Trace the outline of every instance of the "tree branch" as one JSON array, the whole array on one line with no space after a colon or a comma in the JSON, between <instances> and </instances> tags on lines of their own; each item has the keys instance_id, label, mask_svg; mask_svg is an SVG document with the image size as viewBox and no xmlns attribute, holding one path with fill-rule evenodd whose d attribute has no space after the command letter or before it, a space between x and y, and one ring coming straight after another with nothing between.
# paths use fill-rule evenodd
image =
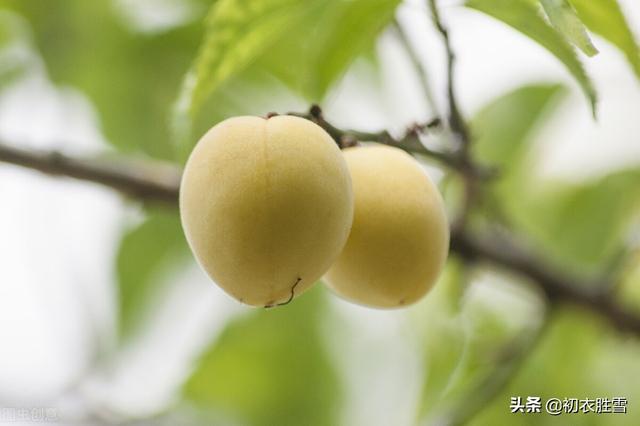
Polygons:
<instances>
[{"instance_id":1,"label":"tree branch","mask_svg":"<svg viewBox=\"0 0 640 426\"><path fill-rule=\"evenodd\" d=\"M498 239L494 236L480 239L472 236L465 232L460 231L452 233L451 250L467 259L485 262L505 270L517 273L537 284L552 303L561 302L581 306L597 313L608 320L614 327L623 332L630 332L640 336L640 315L621 306L609 291L611 285L608 281L598 282L590 282L580 281L568 276L546 264L511 240Z\"/></svg>"},{"instance_id":2,"label":"tree branch","mask_svg":"<svg viewBox=\"0 0 640 426\"><path fill-rule=\"evenodd\" d=\"M71 158L55 151L43 152L13 147L6 144L0 143L0 162L9 163L36 170L49 175L65 176L96 183L110 187L128 196L145 201L152 201L172 204L176 204L178 199L178 189L181 172L173 167L158 164L129 162L120 161L116 162L111 162L104 160Z\"/></svg>"},{"instance_id":3,"label":"tree branch","mask_svg":"<svg viewBox=\"0 0 640 426\"><path fill-rule=\"evenodd\" d=\"M468 259L488 263L500 268L513 272L530 279L537 284L552 302L577 304L599 314L619 330L640 336L640 316L620 306L610 294L597 289L608 289L612 287L609 283L586 283L567 277L551 268L513 242L500 240L493 235L487 235L481 239L471 236L466 231L454 231L451 240L451 251ZM70 177L104 185L119 191L126 195L145 201L153 201L177 207L180 170L147 163L136 171L131 171L131 163L110 161L105 163L84 159L74 159L55 152L38 152L15 148L0 143L0 161L36 170L49 175ZM365 136L369 140L388 141L383 133L369 133L338 131L342 134Z\"/></svg>"},{"instance_id":4,"label":"tree branch","mask_svg":"<svg viewBox=\"0 0 640 426\"><path fill-rule=\"evenodd\" d=\"M640 336L640 315L621 307L607 290L613 287L610 283L587 283L563 275L520 247L513 241L501 241L493 237L479 238L470 234L462 228L453 228L451 242L451 251L467 259L487 263L527 278L538 285L550 301L575 304L599 314L618 330ZM136 199L163 203L173 207L177 205L179 191L180 169L152 163L135 163L124 161L102 161L67 157L56 152L42 152L16 148L0 143L0 161L36 170L49 175L70 177L104 185ZM337 129L325 121L318 108L314 107L309 114L314 121L318 122L336 138L342 141L347 137L376 141L406 148L411 152L423 152L419 146L404 146L416 138L412 134L399 140L391 138L388 132L370 133Z\"/></svg>"},{"instance_id":5,"label":"tree branch","mask_svg":"<svg viewBox=\"0 0 640 426\"><path fill-rule=\"evenodd\" d=\"M455 88L454 80L456 57L451 42L448 28L443 24L438 7L435 0L428 0L429 6L432 16L433 22L438 32L441 34L447 57L447 96L449 107L448 122L452 133L457 137L458 147L456 154L460 162L463 166L459 170L464 182L464 195L462 205L459 216L454 223L456 227L463 228L468 221L472 209L480 196L481 186L479 181L475 177L473 171L477 168L471 158L470 148L471 142L471 135L459 108Z\"/></svg>"},{"instance_id":6,"label":"tree branch","mask_svg":"<svg viewBox=\"0 0 640 426\"><path fill-rule=\"evenodd\" d=\"M458 137L463 151L466 151L470 142L469 132L467 128L458 106L456 93L455 92L454 78L456 57L451 44L449 33L447 28L442 22L438 8L436 4L436 0L429 0L429 6L432 14L434 25L442 37L446 52L447 58L447 91L449 107L449 122L451 129Z\"/></svg>"}]
</instances>

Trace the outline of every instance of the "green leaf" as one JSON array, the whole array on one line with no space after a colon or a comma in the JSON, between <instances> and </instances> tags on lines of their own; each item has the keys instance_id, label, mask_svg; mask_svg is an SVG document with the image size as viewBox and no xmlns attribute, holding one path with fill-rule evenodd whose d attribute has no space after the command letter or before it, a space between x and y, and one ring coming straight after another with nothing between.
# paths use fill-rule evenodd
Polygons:
<instances>
[{"instance_id":1,"label":"green leaf","mask_svg":"<svg viewBox=\"0 0 640 426\"><path fill-rule=\"evenodd\" d=\"M207 97L224 82L244 69L267 51L293 26L302 19L317 5L318 1L284 0L219 0L213 4L206 21L206 35L190 71L185 78L176 106L174 122L178 139L182 139L189 136L191 124Z\"/></svg>"},{"instance_id":2,"label":"green leaf","mask_svg":"<svg viewBox=\"0 0 640 426\"><path fill-rule=\"evenodd\" d=\"M420 399L419 418L423 417L440 402L462 359L466 339L463 321L458 314L461 295L465 277L464 266L454 259L450 259L447 263L442 277L430 294L416 309L418 313L415 319L416 327L423 328L422 344L425 350L423 362L425 374Z\"/></svg>"},{"instance_id":3,"label":"green leaf","mask_svg":"<svg viewBox=\"0 0 640 426\"><path fill-rule=\"evenodd\" d=\"M353 0L349 2L342 2L339 12L339 18L333 23L334 27L317 51L316 66L317 71L315 96L320 99L336 79L342 75L354 58L366 51L382 30L393 20L396 7L400 4L401 0Z\"/></svg>"},{"instance_id":4,"label":"green leaf","mask_svg":"<svg viewBox=\"0 0 640 426\"><path fill-rule=\"evenodd\" d=\"M321 325L328 313L324 290L317 286L288 305L268 310L255 309L229 324L218 339L204 354L184 386L183 393L186 400L202 410L208 410L230 420L224 424L240 424L250 426L296 426L302 424L309 426L321 426L339 424L339 403L342 395L339 378L331 363L322 336Z\"/></svg>"},{"instance_id":5,"label":"green leaf","mask_svg":"<svg viewBox=\"0 0 640 426\"><path fill-rule=\"evenodd\" d=\"M32 34L28 24L20 15L0 8L0 90L10 85L22 76L27 70L31 63L29 59L25 54L24 50L30 47Z\"/></svg>"},{"instance_id":6,"label":"green leaf","mask_svg":"<svg viewBox=\"0 0 640 426\"><path fill-rule=\"evenodd\" d=\"M570 0L577 11L578 15L591 31L601 36L620 49L625 55L637 77L640 78L640 49L634 38L634 35L617 1L615 0Z\"/></svg>"},{"instance_id":7,"label":"green leaf","mask_svg":"<svg viewBox=\"0 0 640 426\"><path fill-rule=\"evenodd\" d=\"M517 225L536 241L546 256L565 269L573 268L575 273L589 274L598 272L622 246L624 237L632 219L640 206L640 168L613 173L588 182L577 184L568 184L554 181L532 183L529 188L523 187L521 196L511 202L510 211Z\"/></svg>"},{"instance_id":8,"label":"green leaf","mask_svg":"<svg viewBox=\"0 0 640 426\"><path fill-rule=\"evenodd\" d=\"M290 31L288 35L273 51L261 58L261 63L288 85L311 101L320 102L330 87L347 69L354 59L371 51L371 47L380 33L392 20L400 0L352 0L328 2L318 13L309 16Z\"/></svg>"},{"instance_id":9,"label":"green leaf","mask_svg":"<svg viewBox=\"0 0 640 426\"><path fill-rule=\"evenodd\" d=\"M593 44L587 32L585 27L568 0L540 0L541 3L551 23L563 36L587 55L592 56L596 55L598 51Z\"/></svg>"},{"instance_id":10,"label":"green leaf","mask_svg":"<svg viewBox=\"0 0 640 426\"><path fill-rule=\"evenodd\" d=\"M559 266L575 268L577 273L595 273L619 248L630 220L637 211L640 200L640 170L631 170L613 173L607 176L587 182L575 184L553 181L543 181L532 179L530 171L534 166L528 142L533 131L564 92L562 86L541 84L522 87L500 97L481 109L472 121L472 131L478 137L474 152L475 157L488 165L498 167L500 179L492 185L492 191L498 198L510 222L535 242L540 250Z\"/></svg>"},{"instance_id":11,"label":"green leaf","mask_svg":"<svg viewBox=\"0 0 640 426\"><path fill-rule=\"evenodd\" d=\"M207 34L190 72L186 77L174 111L174 125L175 137L181 145L192 139L194 122L208 98L213 96L219 103L225 101L219 97L225 83L244 72L248 68L272 74L288 87L312 101L319 102L334 82L341 76L356 57L369 51L378 34L392 19L399 0L352 0L348 1L296 0L255 0L249 3L236 0L220 0L212 7L207 22Z\"/></svg>"},{"instance_id":12,"label":"green leaf","mask_svg":"<svg viewBox=\"0 0 640 426\"><path fill-rule=\"evenodd\" d=\"M548 24L540 14L538 8L527 0L467 0L466 6L475 9L499 20L532 39L545 48L563 63L579 84L590 103L593 115L596 116L596 93L591 81L585 71L574 50L554 28Z\"/></svg>"},{"instance_id":13,"label":"green leaf","mask_svg":"<svg viewBox=\"0 0 640 426\"><path fill-rule=\"evenodd\" d=\"M158 211L150 214L143 223L129 231L123 236L118 253L116 263L119 299L119 326L121 337L126 338L134 332L147 310L155 299L166 275L182 261L186 259L187 247L177 213L172 212Z\"/></svg>"},{"instance_id":14,"label":"green leaf","mask_svg":"<svg viewBox=\"0 0 640 426\"><path fill-rule=\"evenodd\" d=\"M2 4L18 12L29 21L34 31L35 43L44 59L49 74L54 83L73 86L86 94L94 104L98 112L101 129L109 142L119 149L130 152L141 152L164 159L174 159L173 147L170 143L169 122L171 108L183 76L196 49L200 34L198 26L193 24L156 34L140 34L125 24L112 1L65 0L64 6L44 4L39 0L3 0Z\"/></svg>"},{"instance_id":15,"label":"green leaf","mask_svg":"<svg viewBox=\"0 0 640 426\"><path fill-rule=\"evenodd\" d=\"M419 412L419 417L423 417L430 413L442 400L449 385L462 361L466 340L463 326L459 318L439 319L434 317L432 325L424 340L426 351L424 363L426 374L422 390L421 405Z\"/></svg>"},{"instance_id":16,"label":"green leaf","mask_svg":"<svg viewBox=\"0 0 640 426\"><path fill-rule=\"evenodd\" d=\"M474 158L496 170L498 177L488 188L486 204L481 214L488 214L492 220L506 221L504 210L508 211L511 204L517 204L527 192L522 190L530 184L531 176L531 157L533 136L538 128L555 108L566 93L565 87L557 84L533 84L520 87L500 96L480 109L471 121L471 129L477 140L472 147Z\"/></svg>"},{"instance_id":17,"label":"green leaf","mask_svg":"<svg viewBox=\"0 0 640 426\"><path fill-rule=\"evenodd\" d=\"M426 376L423 388L419 413L420 424L449 424L439 420L448 416L451 411L456 412L460 406L466 406L469 395L475 395L486 379L496 369L502 368L501 361L507 361L505 347L511 350L528 343L526 335L539 327L542 312L541 305L532 293L516 286L509 280L494 274L488 279L475 282L468 288L456 314L442 310L442 300L432 301L428 307L429 317L422 320L427 323L425 346L425 368ZM440 286L450 286L450 280L469 279L460 269L454 276L448 264L447 275L434 290L448 292Z\"/></svg>"},{"instance_id":18,"label":"green leaf","mask_svg":"<svg viewBox=\"0 0 640 426\"><path fill-rule=\"evenodd\" d=\"M491 426L505 424L519 426L550 426L572 424L591 426L608 426L635 425L640 422L640 412L628 408L627 414L565 413L558 416L551 416L544 413L544 404L548 398L576 398L581 399L610 398L618 396L627 398L630 404L640 398L640 388L633 378L640 374L640 365L637 361L640 354L640 345L636 340L627 338L611 331L601 320L586 312L562 307L553 317L553 321L538 344L525 360L524 364L516 373L505 388L496 395L492 402L468 424L475 426ZM542 398L543 404L542 414L512 414L509 409L510 397L521 397L526 401L527 396L538 396Z\"/></svg>"},{"instance_id":19,"label":"green leaf","mask_svg":"<svg viewBox=\"0 0 640 426\"><path fill-rule=\"evenodd\" d=\"M565 88L558 84L546 84L542 83L523 86L500 96L485 106L476 114L471 123L472 133L478 138L474 144L474 154L478 160L492 166L499 166L501 176L517 167L528 148L529 137L548 111L565 92Z\"/></svg>"}]
</instances>

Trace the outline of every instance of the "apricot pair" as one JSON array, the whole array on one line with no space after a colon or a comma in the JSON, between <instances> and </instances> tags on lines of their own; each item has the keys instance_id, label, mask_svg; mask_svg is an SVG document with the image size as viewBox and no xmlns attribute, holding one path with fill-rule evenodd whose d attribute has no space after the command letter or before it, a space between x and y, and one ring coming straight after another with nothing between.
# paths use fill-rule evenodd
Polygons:
<instances>
[{"instance_id":1,"label":"apricot pair","mask_svg":"<svg viewBox=\"0 0 640 426\"><path fill-rule=\"evenodd\" d=\"M266 119L257 117L236 117L221 122L204 135L194 149L186 165L180 189L180 213L186 237L197 260L214 282L239 301L255 306L272 306L285 303L306 290L322 277L337 294L353 302L375 307L393 307L411 304L426 294L436 281L447 256L449 233L442 200L436 187L414 159L399 149L378 145L351 148L341 151L329 135L320 127L308 120L292 116L277 116Z\"/></svg>"}]
</instances>

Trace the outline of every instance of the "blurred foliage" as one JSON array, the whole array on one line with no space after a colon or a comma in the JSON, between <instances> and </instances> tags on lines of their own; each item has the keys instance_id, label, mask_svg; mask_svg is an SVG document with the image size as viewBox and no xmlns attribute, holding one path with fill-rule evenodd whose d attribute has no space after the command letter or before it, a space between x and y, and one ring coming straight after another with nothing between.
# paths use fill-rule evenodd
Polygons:
<instances>
[{"instance_id":1,"label":"blurred foliage","mask_svg":"<svg viewBox=\"0 0 640 426\"><path fill-rule=\"evenodd\" d=\"M556 416L541 414L511 414L508 409L511 396L540 396L545 400L550 397L561 398L603 398L626 397L631 405L640 399L640 388L632 378L640 374L640 364L637 360L640 347L637 340L625 340L611 333L607 326L586 312L563 309L554 319L540 343L526 359L525 363L508 387L498 394L494 402L469 423L473 425L490 425L507 424L516 426L525 425L562 425L573 424L607 426L637 425L640 421L640 412L629 407L627 414L563 414Z\"/></svg>"},{"instance_id":2,"label":"blurred foliage","mask_svg":"<svg viewBox=\"0 0 640 426\"><path fill-rule=\"evenodd\" d=\"M559 33L540 16L537 6L528 0L467 0L466 6L475 9L503 22L535 41L545 48L563 63L579 84L589 101L594 115L596 110L596 92L590 79L586 73L582 64L571 46L563 36Z\"/></svg>"},{"instance_id":3,"label":"blurred foliage","mask_svg":"<svg viewBox=\"0 0 640 426\"><path fill-rule=\"evenodd\" d=\"M34 30L36 43L54 82L71 85L81 90L90 97L98 111L103 131L109 141L117 147L127 151L141 151L152 156L167 159L174 157L169 138L170 111L184 73L198 45L200 32L197 24L193 24L152 34L137 32L129 27L113 1L66 0L60 4L35 0L0 0L0 8L9 8L27 17Z\"/></svg>"},{"instance_id":4,"label":"blurred foliage","mask_svg":"<svg viewBox=\"0 0 640 426\"><path fill-rule=\"evenodd\" d=\"M13 83L27 71L30 61L26 54L19 47L29 45L31 39L31 33L29 25L20 15L0 9L0 91Z\"/></svg>"},{"instance_id":5,"label":"blurred foliage","mask_svg":"<svg viewBox=\"0 0 640 426\"><path fill-rule=\"evenodd\" d=\"M418 415L422 417L434 409L448 387L456 368L460 363L465 346L466 335L459 315L461 291L464 284L464 266L453 259L448 261L443 275L429 296L428 301L421 303L420 309L414 321L424 328L423 335L423 343L425 350L423 363L425 371L425 375L421 398L421 404Z\"/></svg>"},{"instance_id":6,"label":"blurred foliage","mask_svg":"<svg viewBox=\"0 0 640 426\"><path fill-rule=\"evenodd\" d=\"M205 38L191 70L186 76L176 108L174 122L176 137L182 144L192 138L192 126L205 100L230 78L241 73L251 64L274 75L293 90L311 101L320 102L330 86L341 76L356 57L367 53L378 34L391 20L399 0L362 0L340 1L304 0L257 0L246 2L235 0L220 0L213 5L207 19L207 29Z\"/></svg>"},{"instance_id":7,"label":"blurred foliage","mask_svg":"<svg viewBox=\"0 0 640 426\"><path fill-rule=\"evenodd\" d=\"M157 298L161 284L167 280L167 275L176 268L178 263L187 259L188 249L180 223L178 215L173 212L159 210L151 213L142 223L125 233L119 247L116 266L118 282L119 308L119 319L120 337L126 339L136 330L149 307Z\"/></svg>"},{"instance_id":8,"label":"blurred foliage","mask_svg":"<svg viewBox=\"0 0 640 426\"><path fill-rule=\"evenodd\" d=\"M640 205L640 168L610 173L600 178L573 184L554 181L530 183L525 191L526 197L514 197L507 205L508 211L515 224L527 235L531 236L542 248L546 255L560 267L578 274L593 275L606 269L627 243L625 239L633 219L637 217Z\"/></svg>"},{"instance_id":9,"label":"blurred foliage","mask_svg":"<svg viewBox=\"0 0 640 426\"><path fill-rule=\"evenodd\" d=\"M291 33L280 42L278 48L260 58L260 65L270 70L295 91L301 94L310 102L320 102L334 82L343 74L354 59L361 55L368 55L374 47L378 34L392 21L396 7L400 4L400 0L354 0L350 1L336 1L329 7L325 4L322 9L308 15L291 29Z\"/></svg>"},{"instance_id":10,"label":"blurred foliage","mask_svg":"<svg viewBox=\"0 0 640 426\"><path fill-rule=\"evenodd\" d=\"M618 0L571 0L571 4L575 7L581 20L585 23L590 30L606 39L621 50L625 55L636 75L640 80L640 50L626 19L617 1Z\"/></svg>"},{"instance_id":11,"label":"blurred foliage","mask_svg":"<svg viewBox=\"0 0 640 426\"><path fill-rule=\"evenodd\" d=\"M493 185L493 193L507 222L537 245L539 251L559 266L582 275L593 275L606 267L621 250L629 227L640 206L640 169L613 172L605 176L578 183L541 180L535 176L535 156L532 148L527 143L536 124L542 122L545 113L563 91L559 85L537 85L520 88L499 98L480 110L473 120L473 131L478 137L474 152L480 160L490 165L499 167L500 180Z\"/></svg>"},{"instance_id":12,"label":"blurred foliage","mask_svg":"<svg viewBox=\"0 0 640 426\"><path fill-rule=\"evenodd\" d=\"M221 0L214 3L206 20L206 35L195 61L192 72L187 75L178 107L179 111L193 116L203 103L207 96L229 77L238 73L272 47L286 32L286 30L316 8L319 2L303 2L295 0L276 0L264 1L256 0L245 2L234 0Z\"/></svg>"},{"instance_id":13,"label":"blurred foliage","mask_svg":"<svg viewBox=\"0 0 640 426\"><path fill-rule=\"evenodd\" d=\"M548 84L542 83L522 86L499 97L480 109L473 118L471 122L472 133L476 139L473 146L473 155L480 161L491 167L498 167L501 181L519 169L529 150L529 143L533 132L550 108L554 106L556 99L565 93L564 87L558 84Z\"/></svg>"},{"instance_id":14,"label":"blurred foliage","mask_svg":"<svg viewBox=\"0 0 640 426\"><path fill-rule=\"evenodd\" d=\"M624 263L619 285L619 290L617 295L620 302L634 310L640 310L640 250L637 246L629 255Z\"/></svg>"},{"instance_id":15,"label":"blurred foliage","mask_svg":"<svg viewBox=\"0 0 640 426\"><path fill-rule=\"evenodd\" d=\"M454 258L449 261L443 277L426 300L421 304L419 313L414 317L414 326L423 329L424 359L425 375L418 418L421 424L448 424L444 420L454 416L462 416L464 411L481 409L471 399L484 402L485 395L476 395L483 390L487 378L493 378L501 368L510 369L512 352L522 345L529 344L528 339L536 334L543 317L541 300L526 289L513 285L512 280L492 274L490 280L474 283L474 288L466 288L472 271Z\"/></svg>"},{"instance_id":16,"label":"blurred foliage","mask_svg":"<svg viewBox=\"0 0 640 426\"><path fill-rule=\"evenodd\" d=\"M567 314L570 320L560 319L561 325L551 325L553 338L545 337L543 348L535 351L547 353L541 361L527 361L529 347L533 348L542 315L539 310L540 301L514 288L509 300L500 299L481 303L466 291L462 295L459 311L445 308L451 305L451 295L459 295L460 291L450 292L447 288L461 288L470 277L462 272L459 265L450 260L444 277L432 294L425 309L432 315L421 319L427 326L425 337L425 380L420 418L425 424L455 422L472 417L489 403L488 413L471 422L477 424L567 424L553 417L515 416L508 412L509 396L602 397L625 396L637 393L637 389L626 391L606 379L606 370L616 368L602 363L603 357L621 357L628 363L635 351L592 318L582 319L586 314ZM535 147L531 146L534 134L566 91L562 86L553 84L537 84L520 87L500 96L480 109L472 121L472 131L476 139L473 152L478 160L490 166L498 167L500 179L492 184L491 192L502 212L497 215L509 227L534 243L539 252L564 270L592 276L603 269L621 249L630 224L637 216L640 205L638 172L634 170L615 172L603 177L580 183L548 182L535 176ZM519 359L523 359L530 376L545 370L545 375L536 377L534 386L528 386L529 377L517 381L518 390L502 391L500 383L519 369ZM490 298L508 296L507 288L502 288L493 296L476 281L474 290ZM584 424L615 424L616 419L604 419L594 416ZM606 355L597 349L602 339L607 339L611 349ZM596 383L583 379L594 369L601 369ZM625 285L626 294L638 293L633 284ZM505 358L511 351L524 351L513 359ZM491 281L501 281L493 271ZM634 424L637 420L625 420L622 424ZM590 327L587 338L581 330ZM584 355L577 364L571 361L580 356ZM496 399L491 399L492 392L498 392ZM628 282L635 282L631 273ZM565 355L571 346L571 356ZM507 281L516 284L511 276Z\"/></svg>"},{"instance_id":17,"label":"blurred foliage","mask_svg":"<svg viewBox=\"0 0 640 426\"><path fill-rule=\"evenodd\" d=\"M491 216L491 220L509 221L507 205L521 203L522 199L528 197L528 193L521 188L528 187L532 179L531 172L534 168L531 142L533 142L536 131L558 104L558 100L564 97L566 90L563 86L557 84L541 83L523 86L497 97L479 110L471 121L471 129L476 140L473 146L473 154L478 161L496 169L499 178L490 184L485 210Z\"/></svg>"},{"instance_id":18,"label":"blurred foliage","mask_svg":"<svg viewBox=\"0 0 640 426\"><path fill-rule=\"evenodd\" d=\"M593 56L598 53L589 36L584 25L576 14L576 12L568 0L539 0L552 25L569 41L589 56Z\"/></svg>"},{"instance_id":19,"label":"blurred foliage","mask_svg":"<svg viewBox=\"0 0 640 426\"><path fill-rule=\"evenodd\" d=\"M226 424L238 424L250 426L293 425L323 426L339 424L340 404L342 397L341 382L333 366L322 336L321 325L328 313L326 295L319 284L289 305L269 310L254 310L229 323L218 339L205 352L184 387L184 397L204 410L211 410L227 419Z\"/></svg>"}]
</instances>

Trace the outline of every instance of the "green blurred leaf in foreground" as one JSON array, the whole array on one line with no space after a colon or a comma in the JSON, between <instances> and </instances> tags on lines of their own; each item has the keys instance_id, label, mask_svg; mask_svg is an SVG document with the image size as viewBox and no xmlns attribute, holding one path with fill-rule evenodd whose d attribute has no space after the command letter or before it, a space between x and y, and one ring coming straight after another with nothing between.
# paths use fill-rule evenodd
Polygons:
<instances>
[{"instance_id":1,"label":"green blurred leaf in foreground","mask_svg":"<svg viewBox=\"0 0 640 426\"><path fill-rule=\"evenodd\" d=\"M477 137L473 147L475 157L480 161L490 166L499 168L501 178L516 170L522 162L528 151L532 133L548 111L565 92L565 88L558 84L539 83L526 85L503 94L480 109L473 119L471 125L473 134Z\"/></svg>"},{"instance_id":2,"label":"green blurred leaf in foreground","mask_svg":"<svg viewBox=\"0 0 640 426\"><path fill-rule=\"evenodd\" d=\"M623 52L636 75L640 80L640 50L637 44L632 31L617 1L618 0L570 0L577 11L578 15L591 31L601 36L617 47Z\"/></svg>"},{"instance_id":3,"label":"green blurred leaf in foreground","mask_svg":"<svg viewBox=\"0 0 640 426\"><path fill-rule=\"evenodd\" d=\"M422 424L449 424L439 422L444 418L449 418L453 412L456 417L469 410L473 413L483 405L485 395L475 395L484 390L484 383L497 369L511 368L505 364L513 362L510 358L510 349L520 345L526 345L529 333L533 335L540 326L543 315L542 303L531 292L504 277L492 274L490 279L468 283L474 277L469 274L470 269L466 268L454 258L448 261L445 274L431 294L418 308L424 312L420 318L421 327L425 329L424 340L424 361L425 375L418 417ZM452 288L458 288L468 285L462 298L458 300L459 307L455 310L446 307L445 299L450 297ZM479 399L482 403L476 404L470 398Z\"/></svg>"},{"instance_id":4,"label":"green blurred leaf in foreground","mask_svg":"<svg viewBox=\"0 0 640 426\"><path fill-rule=\"evenodd\" d=\"M150 34L138 32L125 22L113 1L66 0L62 2L50 2L38 0L0 0L0 7L16 11L27 19L33 31L35 42L43 58L52 81L57 84L68 85L78 89L88 96L97 109L100 126L108 141L119 149L129 152L140 152L163 159L173 159L174 154L170 139L169 124L171 107L183 75L196 49L200 34L198 25L192 24L162 32Z\"/></svg>"},{"instance_id":5,"label":"green blurred leaf in foreground","mask_svg":"<svg viewBox=\"0 0 640 426\"><path fill-rule=\"evenodd\" d=\"M499 393L490 405L468 424L475 426L492 426L506 424L513 426L561 426L565 425L604 426L632 426L640 423L640 411L632 409L634 402L640 400L640 388L635 380L628 378L640 375L640 364L638 360L640 345L633 339L627 340L609 330L602 322L586 312L565 308L552 317L553 322L508 386ZM508 408L511 396L539 396L545 400L551 397L562 399L566 398L591 399L600 398L625 397L629 402L628 414L605 414L587 413L563 414L556 416L542 414L512 414Z\"/></svg>"},{"instance_id":6,"label":"green blurred leaf in foreground","mask_svg":"<svg viewBox=\"0 0 640 426\"><path fill-rule=\"evenodd\" d=\"M563 90L561 86L543 84L526 86L505 94L481 109L472 122L472 129L478 138L474 153L480 161L499 168L501 179L493 184L493 192L497 196L500 207L518 231L537 244L538 248L556 264L575 269L578 273L589 274L598 271L620 248L631 220L638 213L640 205L640 170L634 169L616 172L582 183L570 183L554 181L542 181L534 176L535 163L530 145L532 133Z\"/></svg>"},{"instance_id":7,"label":"green blurred leaf in foreground","mask_svg":"<svg viewBox=\"0 0 640 426\"><path fill-rule=\"evenodd\" d=\"M547 181L531 183L529 188L523 188L525 195L516 202L510 203L509 210L517 226L538 243L541 249L557 264L567 269L573 268L577 273L597 273L621 249L632 219L640 212L640 168L614 172L582 183L570 184L554 181Z\"/></svg>"},{"instance_id":8,"label":"green blurred leaf in foreground","mask_svg":"<svg viewBox=\"0 0 640 426\"><path fill-rule=\"evenodd\" d=\"M569 2L568 0L540 0L541 3L552 25L569 41L589 56L593 56L598 53L589 36L584 25Z\"/></svg>"},{"instance_id":9,"label":"green blurred leaf in foreground","mask_svg":"<svg viewBox=\"0 0 640 426\"><path fill-rule=\"evenodd\" d=\"M558 59L562 62L579 84L590 103L592 112L595 118L596 112L596 93L591 81L586 73L573 48L555 29L546 22L540 14L536 5L527 0L467 0L466 6L475 9L503 22L532 39L544 47Z\"/></svg>"},{"instance_id":10,"label":"green blurred leaf in foreground","mask_svg":"<svg viewBox=\"0 0 640 426\"><path fill-rule=\"evenodd\" d=\"M453 378L456 369L461 363L464 350L466 337L462 319L459 314L460 296L460 290L464 284L464 266L454 259L449 259L442 276L429 296L419 304L419 313L416 321L424 330L424 342L425 352L423 362L425 373L418 416L423 418L440 402Z\"/></svg>"},{"instance_id":11,"label":"green blurred leaf in foreground","mask_svg":"<svg viewBox=\"0 0 640 426\"><path fill-rule=\"evenodd\" d=\"M177 141L182 144L192 139L193 125L207 100L212 96L217 103L222 102L217 92L228 81L250 67L273 75L295 92L301 94L310 101L319 102L333 83L341 76L356 57L367 52L379 33L392 19L399 0L255 0L247 2L236 0L220 0L212 6L207 21L206 35L191 69L185 79L174 112L174 130Z\"/></svg>"},{"instance_id":12,"label":"green blurred leaf in foreground","mask_svg":"<svg viewBox=\"0 0 640 426\"><path fill-rule=\"evenodd\" d=\"M501 95L480 109L471 121L471 129L476 138L473 148L473 154L478 161L496 169L499 177L487 187L486 197L488 201L483 212L492 215L491 220L504 221L510 205L519 203L528 196L527 190L523 191L530 184L533 161L532 157L534 137L537 129L554 110L566 93L566 88L557 84L540 83L523 86Z\"/></svg>"},{"instance_id":13,"label":"green blurred leaf in foreground","mask_svg":"<svg viewBox=\"0 0 640 426\"><path fill-rule=\"evenodd\" d=\"M184 398L201 410L211 412L214 418L226 418L230 420L227 424L239 424L249 426L326 426L338 424L339 406L342 396L339 378L331 363L321 335L321 322L328 313L324 290L316 287L288 305L268 310L256 309L229 323L220 336L203 355L184 387Z\"/></svg>"},{"instance_id":14,"label":"green blurred leaf in foreground","mask_svg":"<svg viewBox=\"0 0 640 426\"><path fill-rule=\"evenodd\" d=\"M28 54L30 48L32 35L28 23L19 15L10 11L0 9L0 91L13 83L23 75L31 64Z\"/></svg>"},{"instance_id":15,"label":"green blurred leaf in foreground","mask_svg":"<svg viewBox=\"0 0 640 426\"><path fill-rule=\"evenodd\" d=\"M290 32L271 52L260 59L260 64L272 72L295 91L301 94L310 102L320 102L334 82L340 78L355 58L371 51L379 34L392 20L400 0L352 0L326 2L325 6L315 14L308 16L291 28Z\"/></svg>"},{"instance_id":16,"label":"green blurred leaf in foreground","mask_svg":"<svg viewBox=\"0 0 640 426\"><path fill-rule=\"evenodd\" d=\"M206 20L206 33L190 72L186 76L176 105L174 125L178 139L189 137L192 123L208 96L226 80L237 74L267 51L294 25L317 7L318 0L305 1L295 0L219 0L213 4Z\"/></svg>"},{"instance_id":17,"label":"green blurred leaf in foreground","mask_svg":"<svg viewBox=\"0 0 640 426\"><path fill-rule=\"evenodd\" d=\"M184 260L188 251L178 216L175 212L159 211L150 213L143 223L128 231L122 238L117 257L117 272L119 299L119 325L121 337L126 339L139 325L141 319L158 296L160 283L166 282L166 275L170 273L177 264Z\"/></svg>"}]
</instances>

